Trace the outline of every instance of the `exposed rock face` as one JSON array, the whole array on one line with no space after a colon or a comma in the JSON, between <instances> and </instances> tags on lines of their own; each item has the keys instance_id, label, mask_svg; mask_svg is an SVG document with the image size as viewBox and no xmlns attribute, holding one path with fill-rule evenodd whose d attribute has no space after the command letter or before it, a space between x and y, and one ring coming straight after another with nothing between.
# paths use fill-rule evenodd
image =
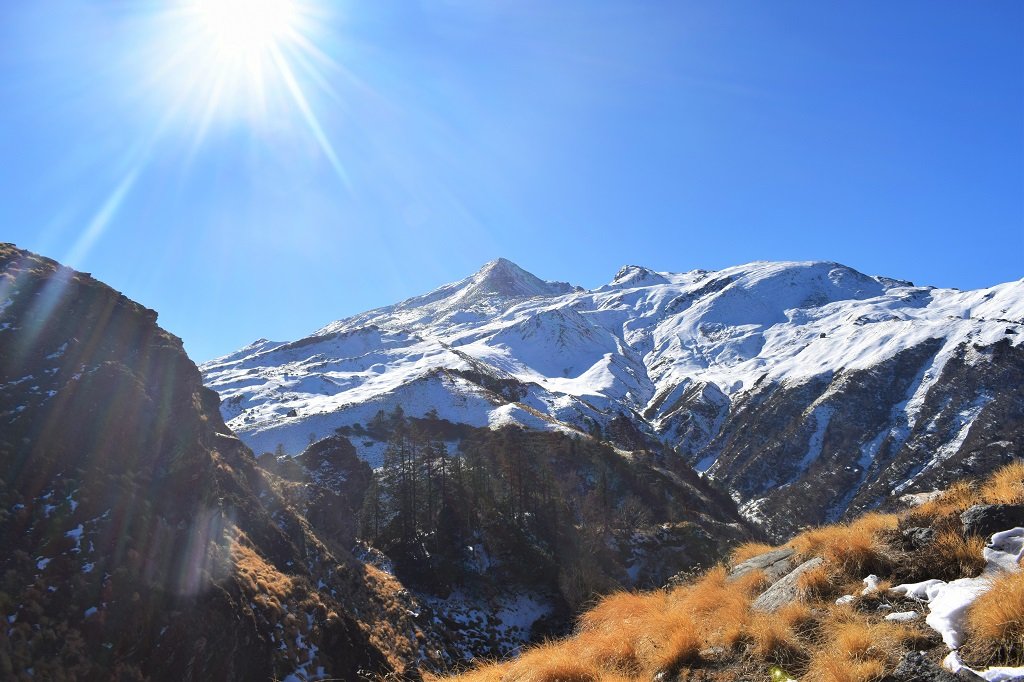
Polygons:
<instances>
[{"instance_id":1,"label":"exposed rock face","mask_svg":"<svg viewBox=\"0 0 1024 682\"><path fill-rule=\"evenodd\" d=\"M909 652L903 656L891 677L900 682L963 682L973 680L981 680L984 679L965 670L958 674L951 673L930 660L922 652Z\"/></svg>"},{"instance_id":2,"label":"exposed rock face","mask_svg":"<svg viewBox=\"0 0 1024 682\"><path fill-rule=\"evenodd\" d=\"M1024 431L1024 396L1021 387L1024 376L1024 349L1002 342L981 350L968 346L956 347L935 381L923 391L921 385L942 343L935 339L900 353L871 369L817 377L795 386L773 384L751 392L733 406L723 429L707 449L717 459L709 472L745 501L744 511L776 538L786 538L801 526L846 519L888 502L899 493L945 487L954 481L994 470L1019 454ZM905 403L916 397L919 407L911 423L906 417Z\"/></svg>"},{"instance_id":3,"label":"exposed rock face","mask_svg":"<svg viewBox=\"0 0 1024 682\"><path fill-rule=\"evenodd\" d=\"M354 448L349 440L341 436L333 436L314 443L296 458L276 458L267 452L258 459L261 467L278 475L282 480L280 491L294 509L308 521L322 539L330 539L340 547L351 548L356 540L358 514L372 474L370 467L357 456Z\"/></svg>"},{"instance_id":4,"label":"exposed rock face","mask_svg":"<svg viewBox=\"0 0 1024 682\"><path fill-rule=\"evenodd\" d=\"M793 562L794 548L780 548L751 558L736 565L729 572L729 579L736 579L756 570L764 571L766 581L773 583L790 573L794 567Z\"/></svg>"},{"instance_id":5,"label":"exposed rock face","mask_svg":"<svg viewBox=\"0 0 1024 682\"><path fill-rule=\"evenodd\" d=\"M36 678L193 680L249 680L278 678L323 669L334 678L355 679L365 671L388 672L401 646L384 651L370 641L369 627L350 616L352 605L371 603L361 563L328 550L267 481L249 450L223 425L217 395L202 386L198 370L184 354L180 341L155 325L156 314L89 277L9 245L0 245L0 548L0 612L6 623L0 638L0 678L13 679L31 670ZM330 588L316 592L317 580Z\"/></svg>"},{"instance_id":6,"label":"exposed rock face","mask_svg":"<svg viewBox=\"0 0 1024 682\"><path fill-rule=\"evenodd\" d=\"M797 600L800 596L799 579L801 575L823 564L823 559L816 557L804 562L775 582L753 602L752 607L757 610L772 612L776 611L784 606Z\"/></svg>"}]
</instances>

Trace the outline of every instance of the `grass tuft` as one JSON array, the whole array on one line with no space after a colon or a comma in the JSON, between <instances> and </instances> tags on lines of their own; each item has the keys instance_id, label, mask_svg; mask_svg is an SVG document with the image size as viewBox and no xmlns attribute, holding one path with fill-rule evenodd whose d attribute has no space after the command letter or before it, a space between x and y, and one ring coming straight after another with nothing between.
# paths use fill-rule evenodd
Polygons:
<instances>
[{"instance_id":1,"label":"grass tuft","mask_svg":"<svg viewBox=\"0 0 1024 682\"><path fill-rule=\"evenodd\" d=\"M1024 664L1024 572L1002 574L993 579L990 590L981 595L969 608L967 614L967 628L972 648L987 654L990 659L997 658L1004 664L1019 665Z\"/></svg>"},{"instance_id":2,"label":"grass tuft","mask_svg":"<svg viewBox=\"0 0 1024 682\"><path fill-rule=\"evenodd\" d=\"M730 555L730 563L735 566L747 560L777 549L777 547L769 544L758 542L746 542L741 544L732 551Z\"/></svg>"},{"instance_id":3,"label":"grass tuft","mask_svg":"<svg viewBox=\"0 0 1024 682\"><path fill-rule=\"evenodd\" d=\"M790 543L802 557L820 556L849 576L861 576L870 572L879 573L887 567L889 550L879 536L885 531L895 529L898 524L898 516L891 514L870 513L848 525L835 525L819 527L805 532L793 539Z\"/></svg>"},{"instance_id":4,"label":"grass tuft","mask_svg":"<svg viewBox=\"0 0 1024 682\"><path fill-rule=\"evenodd\" d=\"M974 483L967 481L960 481L952 485L938 497L928 501L911 510L908 515L908 525L931 525L935 520L961 513L968 508L979 501L979 492Z\"/></svg>"},{"instance_id":5,"label":"grass tuft","mask_svg":"<svg viewBox=\"0 0 1024 682\"><path fill-rule=\"evenodd\" d=\"M977 577L987 565L983 555L986 540L980 536L963 537L957 530L949 530L939 534L928 548L930 573L934 577L949 580L965 577Z\"/></svg>"},{"instance_id":6,"label":"grass tuft","mask_svg":"<svg viewBox=\"0 0 1024 682\"><path fill-rule=\"evenodd\" d=\"M994 504L1019 504L1024 503L1024 460L1017 460L996 471L985 483L980 491L982 500L987 503Z\"/></svg>"}]
</instances>

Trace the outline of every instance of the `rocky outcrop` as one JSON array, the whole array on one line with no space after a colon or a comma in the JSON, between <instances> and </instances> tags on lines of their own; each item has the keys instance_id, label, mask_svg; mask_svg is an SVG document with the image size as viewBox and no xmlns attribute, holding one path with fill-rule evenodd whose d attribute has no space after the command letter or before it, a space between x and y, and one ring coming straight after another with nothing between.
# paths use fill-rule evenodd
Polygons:
<instances>
[{"instance_id":1,"label":"rocky outcrop","mask_svg":"<svg viewBox=\"0 0 1024 682\"><path fill-rule=\"evenodd\" d=\"M980 682L984 679L965 669L955 674L950 672L931 660L923 652L909 652L904 655L891 675L891 679L900 682Z\"/></svg>"},{"instance_id":2,"label":"rocky outcrop","mask_svg":"<svg viewBox=\"0 0 1024 682\"><path fill-rule=\"evenodd\" d=\"M761 554L739 563L732 568L729 573L729 578L734 580L754 571L763 571L765 580L772 584L792 571L794 565L793 560L795 549L784 547Z\"/></svg>"},{"instance_id":3,"label":"rocky outcrop","mask_svg":"<svg viewBox=\"0 0 1024 682\"><path fill-rule=\"evenodd\" d=\"M1018 505L996 504L979 504L971 507L961 514L962 531L965 536L973 535L980 536L987 539L994 533L1011 528L1024 526L1024 506Z\"/></svg>"},{"instance_id":4,"label":"rocky outcrop","mask_svg":"<svg viewBox=\"0 0 1024 682\"><path fill-rule=\"evenodd\" d=\"M752 604L753 609L769 612L773 612L797 600L801 594L799 583L800 576L809 571L824 564L822 557L815 557L800 564L794 569L776 581L757 598Z\"/></svg>"},{"instance_id":5,"label":"rocky outcrop","mask_svg":"<svg viewBox=\"0 0 1024 682\"><path fill-rule=\"evenodd\" d=\"M337 678L355 679L366 671L389 672L400 657L372 642L370 628L353 617L352 606L371 600L350 582L365 569L349 557L329 551L258 468L251 452L223 425L216 394L203 387L198 370L187 358L178 339L156 326L156 314L84 274L9 245L0 245L0 547L0 612L7 628L0 638L0 677L154 680L246 680L280 678L321 668ZM318 580L331 589L316 590Z\"/></svg>"}]
</instances>

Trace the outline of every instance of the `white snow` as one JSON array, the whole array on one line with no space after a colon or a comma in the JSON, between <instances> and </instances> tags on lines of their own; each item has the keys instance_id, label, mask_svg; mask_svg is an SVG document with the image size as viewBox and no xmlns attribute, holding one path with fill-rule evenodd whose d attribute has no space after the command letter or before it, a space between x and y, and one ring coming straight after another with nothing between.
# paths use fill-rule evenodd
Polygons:
<instances>
[{"instance_id":1,"label":"white snow","mask_svg":"<svg viewBox=\"0 0 1024 682\"><path fill-rule=\"evenodd\" d=\"M986 567L980 577L959 579L949 582L933 579L918 583L898 585L891 591L927 603L930 610L925 622L941 635L944 643L953 651L962 646L964 635L964 621L968 609L976 598L990 589L993 578L1002 573L1020 571L1019 563L1024 554L1024 528L1019 527L994 534L984 550Z\"/></svg>"},{"instance_id":2,"label":"white snow","mask_svg":"<svg viewBox=\"0 0 1024 682\"><path fill-rule=\"evenodd\" d=\"M863 582L865 586L861 593L863 595L868 595L877 591L881 581L877 575L872 574L864 578Z\"/></svg>"},{"instance_id":3,"label":"white snow","mask_svg":"<svg viewBox=\"0 0 1024 682\"><path fill-rule=\"evenodd\" d=\"M622 411L647 412L656 427L671 409L682 385L710 386L723 401L749 390L758 381L799 383L822 373L866 369L930 339L941 339L941 348L910 390L899 410L903 438L917 421L926 393L961 343L988 345L1005 339L1016 346L1024 341L1024 280L975 291L927 288L864 274L828 262L751 263L715 272L657 273L635 266L624 267L610 284L586 292L565 284L545 282L501 259L472 276L413 299L334 322L295 344L261 340L233 354L202 364L205 383L221 394L224 417L233 431L257 452L274 450L279 443L291 455L306 447L310 434L321 438L340 426L368 423L380 409L389 412L400 404L408 416L420 416L433 407L443 418L479 427L515 423L542 429L584 428L592 420L603 426ZM815 434L805 460L815 460L831 415L821 406L813 415ZM983 405L979 403L960 415L963 438ZM490 376L486 389L467 377ZM875 455L869 448L863 453L866 463Z\"/></svg>"},{"instance_id":4,"label":"white snow","mask_svg":"<svg viewBox=\"0 0 1024 682\"><path fill-rule=\"evenodd\" d=\"M48 355L47 355L45 359L50 360L56 359L62 356L65 352L68 346L68 342L65 342L54 352Z\"/></svg>"},{"instance_id":5,"label":"white snow","mask_svg":"<svg viewBox=\"0 0 1024 682\"><path fill-rule=\"evenodd\" d=\"M962 670L967 670L981 677L989 682L1008 682L1024 676L1024 667L1004 667L996 666L981 670L976 670L964 665L959 656L958 652L952 650L943 661L943 665L948 669L955 674Z\"/></svg>"},{"instance_id":6,"label":"white snow","mask_svg":"<svg viewBox=\"0 0 1024 682\"><path fill-rule=\"evenodd\" d=\"M896 612L888 614L884 618L886 621L905 622L916 620L921 616L917 611L906 611L904 612Z\"/></svg>"},{"instance_id":7,"label":"white snow","mask_svg":"<svg viewBox=\"0 0 1024 682\"><path fill-rule=\"evenodd\" d=\"M79 524L77 527L66 532L64 536L74 539L76 544L72 551L76 553L81 552L81 545L84 528L83 524Z\"/></svg>"}]
</instances>

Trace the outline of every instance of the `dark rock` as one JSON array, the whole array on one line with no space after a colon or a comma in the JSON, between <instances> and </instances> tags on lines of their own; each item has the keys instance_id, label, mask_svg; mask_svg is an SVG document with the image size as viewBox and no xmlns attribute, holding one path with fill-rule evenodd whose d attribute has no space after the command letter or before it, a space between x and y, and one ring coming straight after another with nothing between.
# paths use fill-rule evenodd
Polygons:
<instances>
[{"instance_id":1,"label":"dark rock","mask_svg":"<svg viewBox=\"0 0 1024 682\"><path fill-rule=\"evenodd\" d=\"M755 570L762 570L769 581L773 583L783 577L793 569L792 557L795 551L791 548L781 548L753 557L742 562L733 567L729 574L729 579L736 579Z\"/></svg>"},{"instance_id":2,"label":"dark rock","mask_svg":"<svg viewBox=\"0 0 1024 682\"><path fill-rule=\"evenodd\" d=\"M0 244L0 301L5 299L0 353L0 602L24 605L21 617L6 622L7 634L0 637L0 678L11 679L10 661L44 679L252 680L272 679L300 664L294 653L280 647L278 616L330 617L330 622L303 633L320 650L315 664L336 679L356 679L360 669L381 677L393 672L391 664L349 612L370 607L377 598L364 586L354 589L347 578L362 567L343 552L329 553L259 469L251 451L232 435L220 416L218 395L202 386L200 372L185 354L180 340L155 325L155 314L93 279L8 244ZM281 581L324 582L322 615L304 605L305 589L293 591L273 606L254 598L267 590L235 568L256 565ZM46 614L46 619L30 623L28 613ZM6 513L16 499L23 513ZM52 646L53 641L75 642L73 647Z\"/></svg>"},{"instance_id":3,"label":"dark rock","mask_svg":"<svg viewBox=\"0 0 1024 682\"><path fill-rule=\"evenodd\" d=\"M903 657L890 677L897 682L961 682L965 680L981 680L981 678L965 670L960 672L970 676L962 676L948 671L930 660L922 652L908 652Z\"/></svg>"},{"instance_id":4,"label":"dark rock","mask_svg":"<svg viewBox=\"0 0 1024 682\"><path fill-rule=\"evenodd\" d=\"M987 537L997 532L1024 525L1024 505L1009 505L1001 504L989 505L984 504L972 506L960 515L964 536L975 535Z\"/></svg>"},{"instance_id":5,"label":"dark rock","mask_svg":"<svg viewBox=\"0 0 1024 682\"><path fill-rule=\"evenodd\" d=\"M933 528L919 527L913 527L903 530L901 534L904 546L908 549L914 550L922 548L930 544L934 541L936 533Z\"/></svg>"},{"instance_id":6,"label":"dark rock","mask_svg":"<svg viewBox=\"0 0 1024 682\"><path fill-rule=\"evenodd\" d=\"M755 610L773 612L788 604L797 600L800 596L798 582L800 575L822 564L824 559L817 557L802 563L795 569L776 582L758 597L752 605Z\"/></svg>"}]
</instances>

